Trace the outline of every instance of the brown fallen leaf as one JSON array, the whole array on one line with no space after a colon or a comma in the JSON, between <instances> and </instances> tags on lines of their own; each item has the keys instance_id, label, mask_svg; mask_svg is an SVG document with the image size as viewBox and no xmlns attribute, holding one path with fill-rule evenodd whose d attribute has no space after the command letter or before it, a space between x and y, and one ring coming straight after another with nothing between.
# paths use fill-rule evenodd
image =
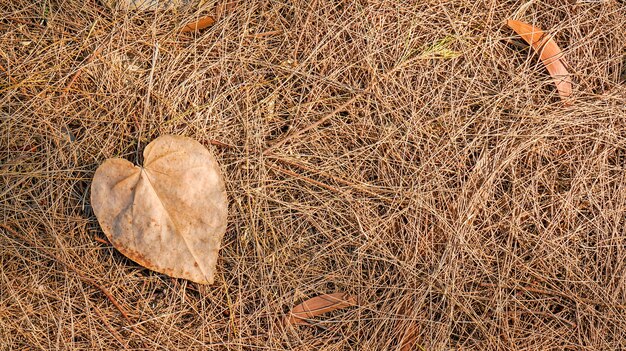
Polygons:
<instances>
[{"instance_id":1,"label":"brown fallen leaf","mask_svg":"<svg viewBox=\"0 0 626 351\"><path fill-rule=\"evenodd\" d=\"M185 26L181 31L183 33L193 32L201 30L211 26L215 23L215 19L211 16L207 16L197 20L186 25Z\"/></svg>"},{"instance_id":2,"label":"brown fallen leaf","mask_svg":"<svg viewBox=\"0 0 626 351\"><path fill-rule=\"evenodd\" d=\"M416 325L412 323L408 325L402 325L401 333L402 337L399 341L399 351L407 351L416 350L416 346L418 339L419 334Z\"/></svg>"},{"instance_id":3,"label":"brown fallen leaf","mask_svg":"<svg viewBox=\"0 0 626 351\"><path fill-rule=\"evenodd\" d=\"M508 20L507 25L523 38L540 56L541 61L545 66L550 74L555 80L556 86L561 99L565 100L572 94L572 84L570 75L562 61L563 54L562 51L551 37L538 28L524 22L515 20Z\"/></svg>"},{"instance_id":4,"label":"brown fallen leaf","mask_svg":"<svg viewBox=\"0 0 626 351\"><path fill-rule=\"evenodd\" d=\"M285 324L304 325L309 325L307 320L319 315L329 312L358 304L357 297L341 292L337 293L327 294L318 296L305 301L292 309L289 316L285 318Z\"/></svg>"},{"instance_id":5,"label":"brown fallen leaf","mask_svg":"<svg viewBox=\"0 0 626 351\"><path fill-rule=\"evenodd\" d=\"M91 187L91 205L100 225L112 245L127 257L147 268L173 277L186 279L202 284L213 284L220 244L226 229L227 211L227 201L224 182L218 164L209 150L195 140L186 137L165 135L156 139L146 146L144 153L144 167L135 166L127 160L118 158L107 159L96 170Z\"/></svg>"}]
</instances>

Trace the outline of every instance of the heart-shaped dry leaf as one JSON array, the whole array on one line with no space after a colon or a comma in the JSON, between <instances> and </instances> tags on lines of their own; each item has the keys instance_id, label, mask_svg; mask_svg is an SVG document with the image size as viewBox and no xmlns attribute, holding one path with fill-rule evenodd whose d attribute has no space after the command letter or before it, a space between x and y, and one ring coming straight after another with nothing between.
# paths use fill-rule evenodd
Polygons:
<instances>
[{"instance_id":1,"label":"heart-shaped dry leaf","mask_svg":"<svg viewBox=\"0 0 626 351\"><path fill-rule=\"evenodd\" d=\"M135 166L127 160L116 158L106 160L96 171L91 188L91 201L94 212L104 232L112 243L121 253L145 267L174 277L187 279L202 284L213 283L219 247L226 228L227 204L224 182L215 159L206 148L195 140L186 137L169 135L160 137L148 144L144 151L144 167Z\"/></svg>"}]
</instances>

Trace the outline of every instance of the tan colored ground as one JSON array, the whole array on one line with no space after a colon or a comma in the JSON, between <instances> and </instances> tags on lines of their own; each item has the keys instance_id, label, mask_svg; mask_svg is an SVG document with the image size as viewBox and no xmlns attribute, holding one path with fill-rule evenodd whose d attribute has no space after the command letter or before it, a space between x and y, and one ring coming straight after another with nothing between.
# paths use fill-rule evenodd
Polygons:
<instances>
[{"instance_id":1,"label":"tan colored ground","mask_svg":"<svg viewBox=\"0 0 626 351\"><path fill-rule=\"evenodd\" d=\"M95 0L41 1L0 0L0 350L62 349L365 350L626 349L626 85L625 80L626 6L623 1L380 1L349 3L314 1L240 3L220 17L215 26L196 35L178 33L195 16L215 13L214 0L195 8L139 14L114 11ZM231 210L215 284L207 287L153 273L125 258L106 242L88 202L90 182L98 165L108 157L122 157L134 162L146 143L165 133L193 137L215 153L225 175ZM508 17L536 24L553 35L563 49L574 80L574 106L564 107L538 57L510 40L520 40L503 24ZM312 296L342 291L358 296L362 304L324 315L316 326L281 327L282 318L290 308Z\"/></svg>"}]
</instances>

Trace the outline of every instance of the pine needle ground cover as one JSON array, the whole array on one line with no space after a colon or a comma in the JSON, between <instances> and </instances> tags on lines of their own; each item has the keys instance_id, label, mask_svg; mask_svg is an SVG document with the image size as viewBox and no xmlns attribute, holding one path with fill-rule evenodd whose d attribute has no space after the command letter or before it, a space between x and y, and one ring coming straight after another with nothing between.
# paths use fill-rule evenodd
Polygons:
<instances>
[{"instance_id":1,"label":"pine needle ground cover","mask_svg":"<svg viewBox=\"0 0 626 351\"><path fill-rule=\"evenodd\" d=\"M626 62L626 6L623 1L364 1L358 2L262 1L250 3L192 2L179 8L150 11L124 11L95 0L42 1L0 0L0 349L402 350L588 349L609 350L626 348ZM225 178L229 215L213 285L200 285L147 270L119 253L106 239L90 205L90 187L96 168L107 158L120 157L140 165L143 147L165 133L193 138L213 152ZM568 105L563 102L538 54L506 25L508 19L522 20L547 32L560 48L574 87ZM323 302L323 296L342 296L347 300L319 315L304 310L304 301Z\"/></svg>"}]
</instances>

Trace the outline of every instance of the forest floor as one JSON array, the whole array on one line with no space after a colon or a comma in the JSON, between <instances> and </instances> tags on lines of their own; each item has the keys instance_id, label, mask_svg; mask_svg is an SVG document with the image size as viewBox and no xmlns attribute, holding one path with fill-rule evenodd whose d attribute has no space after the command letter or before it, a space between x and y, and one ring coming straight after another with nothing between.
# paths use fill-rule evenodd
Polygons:
<instances>
[{"instance_id":1,"label":"forest floor","mask_svg":"<svg viewBox=\"0 0 626 351\"><path fill-rule=\"evenodd\" d=\"M353 350L436 350L559 349L615 350L626 348L626 6L623 1L394 1L327 2L323 1L195 2L175 10L125 11L97 0L0 0L0 350L74 349ZM120 254L108 241L90 207L90 186L95 170L106 158L121 157L135 162L140 147L163 134L185 135L199 141L215 154L225 176L230 214L213 286L200 285L147 270ZM505 22L515 18L544 29L563 50L563 58L575 84L567 104L559 98L553 81L538 57ZM283 323L291 308L314 296L340 292L358 299L358 304L316 316L309 326ZM215 16L215 25L197 32L180 33L186 24L208 15Z\"/></svg>"}]
</instances>

